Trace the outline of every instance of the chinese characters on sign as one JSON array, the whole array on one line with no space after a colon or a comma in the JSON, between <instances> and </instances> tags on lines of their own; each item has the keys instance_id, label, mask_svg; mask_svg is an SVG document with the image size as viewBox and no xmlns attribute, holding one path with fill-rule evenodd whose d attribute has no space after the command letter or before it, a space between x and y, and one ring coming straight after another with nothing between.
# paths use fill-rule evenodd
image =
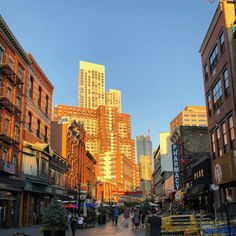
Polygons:
<instances>
[{"instance_id":1,"label":"chinese characters on sign","mask_svg":"<svg viewBox=\"0 0 236 236\"><path fill-rule=\"evenodd\" d=\"M179 190L181 187L180 169L179 159L178 146L179 145L173 144L172 146L172 150L173 166L174 182L174 188L175 190Z\"/></svg>"}]
</instances>

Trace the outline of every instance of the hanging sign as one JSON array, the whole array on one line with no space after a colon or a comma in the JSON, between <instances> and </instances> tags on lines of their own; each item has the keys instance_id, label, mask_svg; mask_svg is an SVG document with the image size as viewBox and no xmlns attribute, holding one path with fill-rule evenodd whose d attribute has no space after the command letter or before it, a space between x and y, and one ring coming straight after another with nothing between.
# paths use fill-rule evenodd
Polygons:
<instances>
[{"instance_id":1,"label":"hanging sign","mask_svg":"<svg viewBox=\"0 0 236 236\"><path fill-rule=\"evenodd\" d=\"M179 157L178 146L177 144L173 144L172 147L172 151L173 167L174 183L174 189L177 190L181 189L180 166L179 161Z\"/></svg>"}]
</instances>

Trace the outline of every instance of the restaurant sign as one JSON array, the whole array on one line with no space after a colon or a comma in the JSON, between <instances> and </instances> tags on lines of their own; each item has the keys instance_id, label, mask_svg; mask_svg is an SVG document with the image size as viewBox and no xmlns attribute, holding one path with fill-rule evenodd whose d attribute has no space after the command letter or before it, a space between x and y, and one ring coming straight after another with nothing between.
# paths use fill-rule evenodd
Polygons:
<instances>
[{"instance_id":1,"label":"restaurant sign","mask_svg":"<svg viewBox=\"0 0 236 236\"><path fill-rule=\"evenodd\" d=\"M179 157L179 153L178 146L177 144L173 144L172 147L172 151L173 167L174 183L174 188L175 190L179 190L181 187L181 181L180 170Z\"/></svg>"}]
</instances>

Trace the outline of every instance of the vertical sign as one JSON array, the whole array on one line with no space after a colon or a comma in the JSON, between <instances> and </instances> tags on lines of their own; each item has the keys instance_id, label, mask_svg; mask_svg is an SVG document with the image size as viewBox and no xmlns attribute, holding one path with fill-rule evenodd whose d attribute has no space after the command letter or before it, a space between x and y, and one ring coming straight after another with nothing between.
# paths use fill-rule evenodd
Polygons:
<instances>
[{"instance_id":1,"label":"vertical sign","mask_svg":"<svg viewBox=\"0 0 236 236\"><path fill-rule=\"evenodd\" d=\"M174 188L175 190L179 190L181 187L180 169L179 159L178 146L177 144L173 144L172 147L172 151L173 167L174 183Z\"/></svg>"}]
</instances>

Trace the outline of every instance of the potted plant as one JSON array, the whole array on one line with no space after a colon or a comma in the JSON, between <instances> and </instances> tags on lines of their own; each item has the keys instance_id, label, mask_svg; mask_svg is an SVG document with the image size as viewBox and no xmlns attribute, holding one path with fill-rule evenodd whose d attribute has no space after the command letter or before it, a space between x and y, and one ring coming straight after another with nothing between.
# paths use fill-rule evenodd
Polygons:
<instances>
[{"instance_id":1,"label":"potted plant","mask_svg":"<svg viewBox=\"0 0 236 236\"><path fill-rule=\"evenodd\" d=\"M58 203L56 199L52 199L52 200L49 205L44 211L42 222L42 226L40 227L40 231L43 232L44 236L65 236L65 234L67 227L67 215L66 210L62 208L60 204Z\"/></svg>"}]
</instances>

